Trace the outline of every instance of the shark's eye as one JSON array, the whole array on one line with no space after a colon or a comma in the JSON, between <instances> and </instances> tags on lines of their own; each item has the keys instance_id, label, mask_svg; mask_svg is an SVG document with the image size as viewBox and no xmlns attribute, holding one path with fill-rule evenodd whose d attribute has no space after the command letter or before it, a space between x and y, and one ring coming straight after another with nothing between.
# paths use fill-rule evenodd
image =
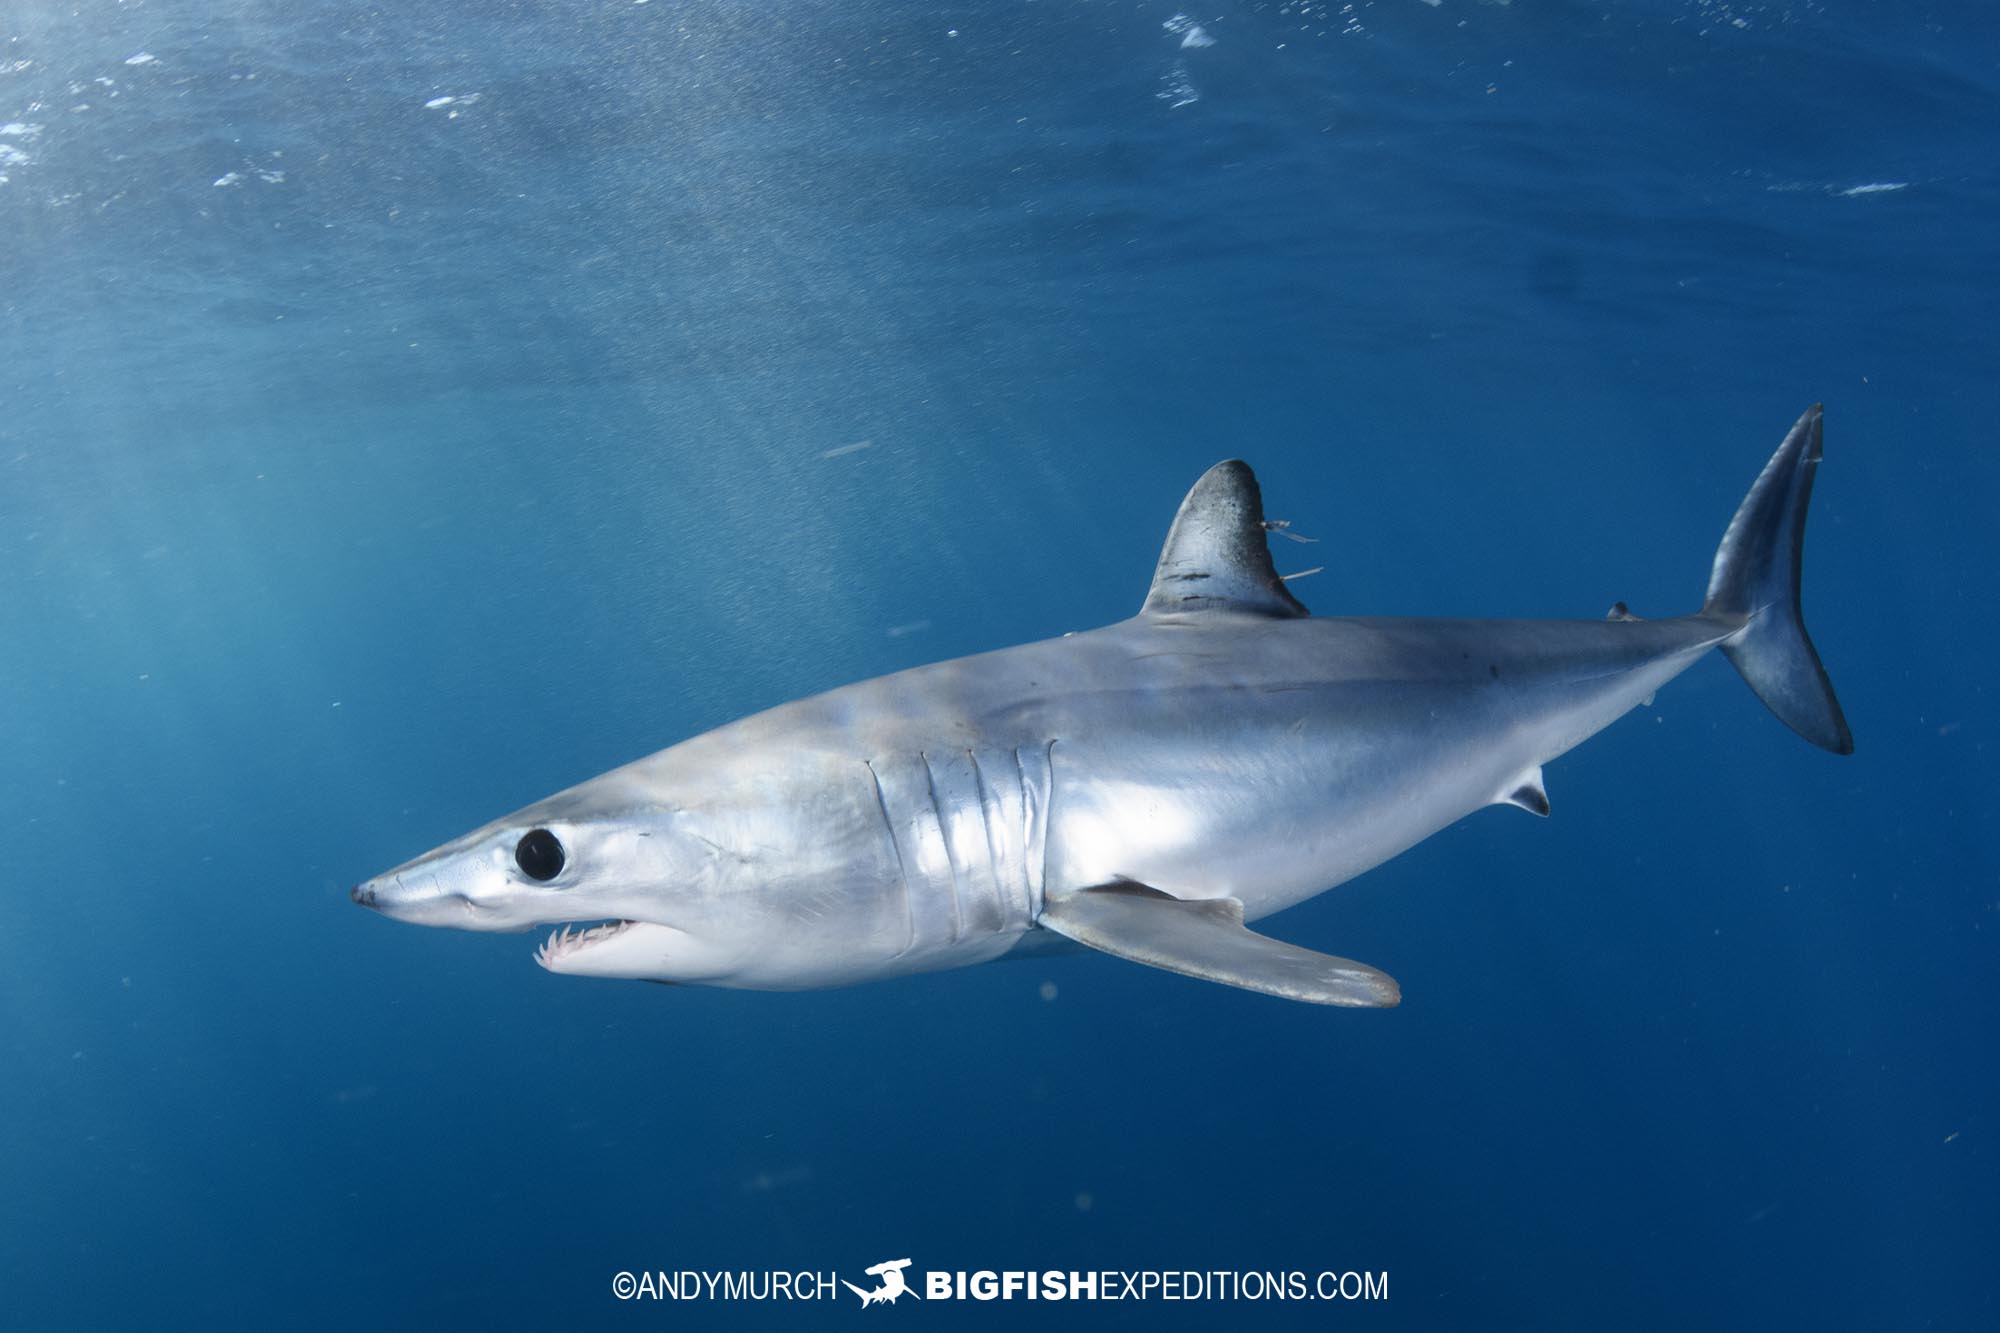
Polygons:
<instances>
[{"instance_id":1,"label":"shark's eye","mask_svg":"<svg viewBox=\"0 0 2000 1333\"><path fill-rule=\"evenodd\" d=\"M562 871L566 859L563 847L559 839L547 829L535 828L522 836L515 849L515 859L521 870L532 879L542 882L553 880Z\"/></svg>"}]
</instances>

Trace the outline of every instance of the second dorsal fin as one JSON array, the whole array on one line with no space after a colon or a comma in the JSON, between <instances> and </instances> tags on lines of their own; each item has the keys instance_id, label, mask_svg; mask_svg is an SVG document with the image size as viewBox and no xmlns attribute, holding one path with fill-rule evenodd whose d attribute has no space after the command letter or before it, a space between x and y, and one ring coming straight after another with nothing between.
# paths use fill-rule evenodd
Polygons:
<instances>
[{"instance_id":1,"label":"second dorsal fin","mask_svg":"<svg viewBox=\"0 0 2000 1333\"><path fill-rule=\"evenodd\" d=\"M1216 464L1196 483L1182 503L1170 528L1142 614L1158 615L1207 610L1226 610L1273 617L1294 618L1310 614L1278 578L1270 555L1259 487L1251 468L1239 459Z\"/></svg>"}]
</instances>

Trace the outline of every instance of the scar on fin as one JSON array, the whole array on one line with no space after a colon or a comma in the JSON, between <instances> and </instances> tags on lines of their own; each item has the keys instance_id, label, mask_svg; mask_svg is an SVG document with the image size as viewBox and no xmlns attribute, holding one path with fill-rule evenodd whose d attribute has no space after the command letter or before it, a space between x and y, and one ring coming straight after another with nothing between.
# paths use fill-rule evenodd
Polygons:
<instances>
[{"instance_id":1,"label":"scar on fin","mask_svg":"<svg viewBox=\"0 0 2000 1333\"><path fill-rule=\"evenodd\" d=\"M1542 782L1541 772L1537 769L1531 773L1512 791L1504 798L1506 802L1540 817L1548 817L1551 812L1551 806Z\"/></svg>"},{"instance_id":2,"label":"scar on fin","mask_svg":"<svg viewBox=\"0 0 2000 1333\"><path fill-rule=\"evenodd\" d=\"M1638 621L1642 619L1630 611L1626 603L1618 600L1606 614L1605 619L1612 622L1625 622Z\"/></svg>"}]
</instances>

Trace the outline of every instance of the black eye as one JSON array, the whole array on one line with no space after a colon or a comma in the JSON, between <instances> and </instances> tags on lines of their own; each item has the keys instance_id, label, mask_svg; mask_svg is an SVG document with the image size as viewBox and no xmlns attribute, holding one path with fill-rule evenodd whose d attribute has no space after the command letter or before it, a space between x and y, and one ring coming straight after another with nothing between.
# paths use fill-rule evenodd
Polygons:
<instances>
[{"instance_id":1,"label":"black eye","mask_svg":"<svg viewBox=\"0 0 2000 1333\"><path fill-rule=\"evenodd\" d=\"M553 880L562 870L565 864L565 854L562 844L555 835L546 829L536 828L523 835L515 848L515 858L521 870L532 879L542 882Z\"/></svg>"}]
</instances>

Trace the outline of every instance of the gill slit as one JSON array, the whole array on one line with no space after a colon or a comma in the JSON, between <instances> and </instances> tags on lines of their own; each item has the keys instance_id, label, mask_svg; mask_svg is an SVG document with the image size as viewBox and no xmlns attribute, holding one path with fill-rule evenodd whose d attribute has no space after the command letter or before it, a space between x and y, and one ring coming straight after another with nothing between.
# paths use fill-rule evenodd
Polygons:
<instances>
[{"instance_id":1,"label":"gill slit","mask_svg":"<svg viewBox=\"0 0 2000 1333\"><path fill-rule=\"evenodd\" d=\"M1035 891L1037 898L1045 900L1046 888L1048 848L1055 797L1055 773L1053 763L1053 751L1060 738L1051 737L1046 744L1043 759L1046 781L1043 799L1041 827L1042 832L1040 865L1037 870Z\"/></svg>"},{"instance_id":2,"label":"gill slit","mask_svg":"<svg viewBox=\"0 0 2000 1333\"><path fill-rule=\"evenodd\" d=\"M1022 875L1026 917L1031 924L1037 922L1042 904L1046 901L1048 844L1054 795L1053 751L1058 738L1050 738L1043 746L1041 768L1044 781L1040 789L1028 778L1020 747L1012 750L1023 800L1023 836Z\"/></svg>"},{"instance_id":3,"label":"gill slit","mask_svg":"<svg viewBox=\"0 0 2000 1333\"><path fill-rule=\"evenodd\" d=\"M977 754L973 749L967 748L965 752L971 765L975 781L975 790L979 804L982 830L988 856L988 879L993 886L994 908L1001 914L1003 927L1007 925L1004 898L1005 887L1002 883L1003 861L996 847L993 817L999 804L985 776Z\"/></svg>"},{"instance_id":4,"label":"gill slit","mask_svg":"<svg viewBox=\"0 0 2000 1333\"><path fill-rule=\"evenodd\" d=\"M907 868L879 779L871 761L863 760L864 765L870 776L880 815L896 861L899 879L902 885L908 937L906 943L896 956L900 958L914 948L916 941L916 929Z\"/></svg>"},{"instance_id":5,"label":"gill slit","mask_svg":"<svg viewBox=\"0 0 2000 1333\"><path fill-rule=\"evenodd\" d=\"M960 896L959 873L946 811L939 803L934 770L926 752L919 750L919 757L925 772L927 791L933 816L938 826L939 838L944 850L951 891L951 903L953 911L952 940L954 944L964 937L963 911Z\"/></svg>"}]
</instances>

